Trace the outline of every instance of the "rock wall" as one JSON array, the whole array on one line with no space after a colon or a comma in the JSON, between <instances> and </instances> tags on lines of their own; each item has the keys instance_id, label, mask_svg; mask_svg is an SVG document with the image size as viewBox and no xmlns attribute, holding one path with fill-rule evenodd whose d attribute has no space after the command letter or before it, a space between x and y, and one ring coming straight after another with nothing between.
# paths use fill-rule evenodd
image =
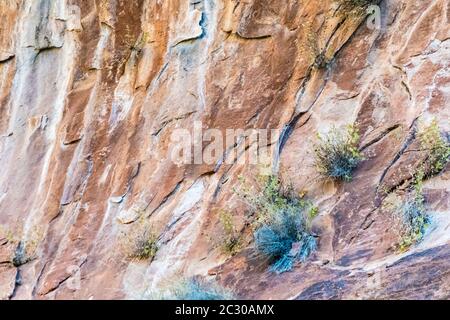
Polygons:
<instances>
[{"instance_id":1,"label":"rock wall","mask_svg":"<svg viewBox=\"0 0 450 320\"><path fill-rule=\"evenodd\" d=\"M403 254L391 250L396 235L389 216L381 209L382 190L393 190L412 177L410 171L419 166L425 152L417 149L417 123L435 118L444 132L450 132L450 2L446 0L381 0L381 24L375 28L366 22L366 12L347 13L336 0L249 0L1 0L0 5L0 221L0 299L115 299L142 298L172 277L198 275L212 277L244 298L291 299L392 298L449 298L450 210L450 168L425 183L425 196L434 221L423 242ZM178 165L171 161L170 138L175 129L194 130L196 125L220 130L257 128L282 130L279 141L269 139L265 145L274 153L273 167L285 183L292 183L296 190L305 190L320 210L312 225L320 240L317 252L290 272L279 275L269 272L266 263L253 258L251 243L234 257L222 253L215 244L220 210L230 210L243 233L248 232L245 207L233 191L243 174L250 180L258 173L258 166L220 161L231 153L217 155L214 163ZM313 165L312 146L316 133L350 123L358 123L362 139L360 147L367 157L350 183L322 182ZM127 260L119 249L120 235L133 229L142 218L158 230L160 247L153 261L139 262ZM10 261L19 244L11 238L19 238L21 245L33 243L33 258L17 267ZM242 147L237 140L232 150Z\"/></svg>"}]
</instances>

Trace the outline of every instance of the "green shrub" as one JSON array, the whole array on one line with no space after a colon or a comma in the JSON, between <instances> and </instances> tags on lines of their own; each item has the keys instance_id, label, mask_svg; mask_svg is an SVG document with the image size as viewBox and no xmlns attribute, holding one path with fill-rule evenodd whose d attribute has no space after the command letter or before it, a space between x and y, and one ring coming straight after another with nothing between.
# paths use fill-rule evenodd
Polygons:
<instances>
[{"instance_id":1,"label":"green shrub","mask_svg":"<svg viewBox=\"0 0 450 320\"><path fill-rule=\"evenodd\" d=\"M268 258L272 264L271 270L278 273L290 271L295 261L304 261L316 248L316 238L311 234L310 227L310 220L317 215L317 208L312 205L312 203L299 196L295 196L292 189L283 190L278 178L273 176L262 178L262 189L259 193L253 194L246 193L244 196L253 208L256 214L256 219L254 225L254 232L255 248L258 253Z\"/></svg>"},{"instance_id":2,"label":"green shrub","mask_svg":"<svg viewBox=\"0 0 450 320\"><path fill-rule=\"evenodd\" d=\"M360 19L370 14L368 10L371 4L377 4L377 0L335 0L338 6L337 14L348 19Z\"/></svg>"},{"instance_id":3,"label":"green shrub","mask_svg":"<svg viewBox=\"0 0 450 320\"><path fill-rule=\"evenodd\" d=\"M318 143L314 144L315 162L315 166L320 174L324 177L339 180L350 181L354 170L364 158L358 147L360 139L358 129L352 125L348 125L345 130L338 130L334 126L325 137L318 135Z\"/></svg>"},{"instance_id":4,"label":"green shrub","mask_svg":"<svg viewBox=\"0 0 450 320\"><path fill-rule=\"evenodd\" d=\"M24 243L25 242L20 241L19 242L14 253L14 255L12 258L12 262L15 267L19 267L26 264L34 259L33 258L33 257L27 253L26 247Z\"/></svg>"},{"instance_id":5,"label":"green shrub","mask_svg":"<svg viewBox=\"0 0 450 320\"><path fill-rule=\"evenodd\" d=\"M229 254L234 255L240 250L242 242L242 237L236 229L236 227L233 221L233 218L231 213L227 211L222 211L220 214L220 222L222 227L223 233L222 237L219 237L220 245L223 252Z\"/></svg>"},{"instance_id":6,"label":"green shrub","mask_svg":"<svg viewBox=\"0 0 450 320\"><path fill-rule=\"evenodd\" d=\"M368 7L370 5L374 3L374 1L372 0L338 0L338 2L341 6L342 10L351 11L351 10L360 9L364 9Z\"/></svg>"},{"instance_id":7,"label":"green shrub","mask_svg":"<svg viewBox=\"0 0 450 320\"><path fill-rule=\"evenodd\" d=\"M301 214L298 209L290 208L278 211L278 214L255 230L254 234L256 250L270 259L273 263L271 270L278 273L282 273L291 270L295 261L299 260L304 261L316 248L316 239L309 233L304 231L305 225L302 219Z\"/></svg>"},{"instance_id":8,"label":"green shrub","mask_svg":"<svg viewBox=\"0 0 450 320\"><path fill-rule=\"evenodd\" d=\"M425 168L427 176L431 176L437 174L442 171L450 160L450 145L447 139L441 133L438 125L435 119L429 126L422 128L418 135L420 141L421 149L427 152L427 158L425 162Z\"/></svg>"},{"instance_id":9,"label":"green shrub","mask_svg":"<svg viewBox=\"0 0 450 320\"><path fill-rule=\"evenodd\" d=\"M201 278L193 277L192 278L180 280L170 285L159 293L153 296L154 299L163 300L192 300L196 301L209 300L233 300L233 294L228 290L223 288L214 282L202 280Z\"/></svg>"},{"instance_id":10,"label":"green shrub","mask_svg":"<svg viewBox=\"0 0 450 320\"><path fill-rule=\"evenodd\" d=\"M399 189L395 192L388 194L383 203L383 209L388 212L392 213L394 220L391 228L397 229L399 238L395 246L399 251L403 252L407 251L410 247L419 243L423 240L426 230L431 222L431 218L426 209L425 198L423 194L423 184L424 172L423 170L419 170L411 184L404 189L404 188Z\"/></svg>"},{"instance_id":11,"label":"green shrub","mask_svg":"<svg viewBox=\"0 0 450 320\"><path fill-rule=\"evenodd\" d=\"M425 200L422 189L424 175L422 170L417 175L414 183L413 188L401 207L401 212L404 226L399 246L400 251L406 251L413 245L417 244L423 240L426 230L430 223L431 219L426 210L425 205Z\"/></svg>"},{"instance_id":12,"label":"green shrub","mask_svg":"<svg viewBox=\"0 0 450 320\"><path fill-rule=\"evenodd\" d=\"M158 238L151 228L143 226L139 226L136 230L130 231L132 232L122 234L122 247L127 257L131 259L142 260L152 259L156 255L158 248L157 242Z\"/></svg>"},{"instance_id":13,"label":"green shrub","mask_svg":"<svg viewBox=\"0 0 450 320\"><path fill-rule=\"evenodd\" d=\"M414 175L406 197L398 210L401 214L403 226L401 234L401 239L398 246L400 251L407 251L410 247L419 243L423 240L426 230L431 222L431 218L426 209L422 188L424 179L434 176L442 171L450 160L450 145L447 138L441 133L436 120L433 120L429 126L422 126L417 135L420 143L420 150L426 152L426 158L425 160Z\"/></svg>"},{"instance_id":14,"label":"green shrub","mask_svg":"<svg viewBox=\"0 0 450 320\"><path fill-rule=\"evenodd\" d=\"M4 238L10 243L15 246L15 250L10 258L10 262L16 267L19 267L28 263L32 261L37 258L38 251L38 247L44 236L43 232L40 228L36 227L32 228L27 235L21 234L23 235L17 236L22 232L7 229L0 225L0 238Z\"/></svg>"}]
</instances>

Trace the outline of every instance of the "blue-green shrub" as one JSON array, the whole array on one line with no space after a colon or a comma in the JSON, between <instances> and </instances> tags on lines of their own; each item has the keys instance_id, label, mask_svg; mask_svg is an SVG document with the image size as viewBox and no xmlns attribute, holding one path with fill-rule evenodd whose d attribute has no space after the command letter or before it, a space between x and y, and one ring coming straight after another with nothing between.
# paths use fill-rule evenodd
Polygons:
<instances>
[{"instance_id":1,"label":"blue-green shrub","mask_svg":"<svg viewBox=\"0 0 450 320\"><path fill-rule=\"evenodd\" d=\"M209 281L203 280L197 277L191 277L193 278L183 279L178 281L167 288L160 294L157 298L161 300L192 300L196 301L207 300L233 300L233 294L228 290L224 288L213 282Z\"/></svg>"},{"instance_id":2,"label":"blue-green shrub","mask_svg":"<svg viewBox=\"0 0 450 320\"><path fill-rule=\"evenodd\" d=\"M264 178L263 187L260 193L254 196L247 198L255 209L256 213L256 217L254 234L255 248L258 253L268 258L272 263L271 270L278 273L290 271L296 261L304 261L316 248L316 240L310 230L310 219L314 217L317 213L317 208L312 205L312 203L299 196L295 196L291 190L283 190L277 177L272 176Z\"/></svg>"},{"instance_id":3,"label":"blue-green shrub","mask_svg":"<svg viewBox=\"0 0 450 320\"><path fill-rule=\"evenodd\" d=\"M429 126L424 127L419 131L418 135L420 143L421 150L426 151L427 153L427 158L425 161L424 166L425 176L430 177L439 173L445 168L447 164L450 160L450 143L445 135L441 133L440 129L436 120L433 120Z\"/></svg>"},{"instance_id":4,"label":"blue-green shrub","mask_svg":"<svg viewBox=\"0 0 450 320\"><path fill-rule=\"evenodd\" d=\"M350 181L352 178L352 174L359 164L365 158L358 148L360 138L358 130L355 126L349 125L344 129L338 130L334 126L326 136L318 135L318 142L314 145L315 161L315 166L319 174L326 178L330 178L336 180Z\"/></svg>"},{"instance_id":5,"label":"blue-green shrub","mask_svg":"<svg viewBox=\"0 0 450 320\"><path fill-rule=\"evenodd\" d=\"M419 171L414 181L413 189L401 206L401 211L404 227L404 229L399 246L400 251L406 251L412 246L422 241L424 237L427 228L431 222L431 218L426 209L425 204L425 199L423 195L422 187L424 174L423 171Z\"/></svg>"},{"instance_id":6,"label":"blue-green shrub","mask_svg":"<svg viewBox=\"0 0 450 320\"><path fill-rule=\"evenodd\" d=\"M270 258L273 262L270 270L280 273L291 270L295 261L305 261L308 256L316 249L316 239L309 233L305 231L306 227L302 217L302 213L296 209L283 209L272 219L268 220L255 230L254 234L256 249L264 255ZM292 248L296 243L297 249Z\"/></svg>"}]
</instances>

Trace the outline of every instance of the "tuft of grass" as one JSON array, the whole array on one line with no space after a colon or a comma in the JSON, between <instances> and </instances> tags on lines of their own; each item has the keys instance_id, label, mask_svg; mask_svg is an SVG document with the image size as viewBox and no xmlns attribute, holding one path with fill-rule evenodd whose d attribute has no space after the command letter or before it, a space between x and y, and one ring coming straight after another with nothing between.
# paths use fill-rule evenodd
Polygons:
<instances>
[{"instance_id":1,"label":"tuft of grass","mask_svg":"<svg viewBox=\"0 0 450 320\"><path fill-rule=\"evenodd\" d=\"M396 206L394 211L400 212L402 226L398 248L401 252L405 252L411 247L419 243L423 240L426 231L431 222L431 218L426 209L425 198L423 194L423 183L424 179L429 178L439 173L443 170L450 160L450 145L448 140L441 132L436 120L434 120L427 126L422 125L417 135L420 143L420 150L426 152L427 156L425 160L414 175L409 187L407 196L401 204Z\"/></svg>"},{"instance_id":2,"label":"tuft of grass","mask_svg":"<svg viewBox=\"0 0 450 320\"><path fill-rule=\"evenodd\" d=\"M404 192L390 194L384 201L383 206L385 210L392 213L395 220L392 228L398 228L399 238L395 246L395 248L401 252L405 252L422 241L431 222L431 218L427 211L426 206L425 198L423 194L423 179L425 175L423 170L419 170L416 175L413 181L406 191L406 195L402 196L400 195Z\"/></svg>"},{"instance_id":3,"label":"tuft of grass","mask_svg":"<svg viewBox=\"0 0 450 320\"><path fill-rule=\"evenodd\" d=\"M134 260L144 260L153 259L157 252L158 248L157 241L158 237L151 228L144 225L139 225L136 229L131 231L127 233L122 233L121 245L124 252L127 257Z\"/></svg>"},{"instance_id":4,"label":"tuft of grass","mask_svg":"<svg viewBox=\"0 0 450 320\"><path fill-rule=\"evenodd\" d=\"M231 213L227 211L222 211L220 214L220 223L223 230L223 236L219 238L221 248L224 253L232 255L236 254L240 250L242 243L242 238L237 230L235 225L233 221L233 217Z\"/></svg>"},{"instance_id":5,"label":"tuft of grass","mask_svg":"<svg viewBox=\"0 0 450 320\"><path fill-rule=\"evenodd\" d=\"M407 251L410 247L419 243L423 240L426 230L431 221L430 216L429 216L425 207L425 199L423 195L423 180L424 174L421 170L417 175L413 187L413 189L404 202L401 208L402 217L404 226L401 239L399 245L399 250L402 252Z\"/></svg>"},{"instance_id":6,"label":"tuft of grass","mask_svg":"<svg viewBox=\"0 0 450 320\"><path fill-rule=\"evenodd\" d=\"M14 253L14 255L12 258L12 262L15 267L19 267L23 265L24 265L33 260L33 256L32 256L27 253L27 249L25 244L23 241L19 241L19 242Z\"/></svg>"},{"instance_id":7,"label":"tuft of grass","mask_svg":"<svg viewBox=\"0 0 450 320\"><path fill-rule=\"evenodd\" d=\"M338 2L340 5L342 10L349 11L366 9L369 5L373 4L375 2L372 0L338 0Z\"/></svg>"},{"instance_id":8,"label":"tuft of grass","mask_svg":"<svg viewBox=\"0 0 450 320\"><path fill-rule=\"evenodd\" d=\"M256 214L256 219L254 225L254 234L255 248L258 253L268 258L272 264L271 271L282 273L291 270L296 261L303 261L316 249L317 243L315 238L312 234L310 228L310 220L317 215L318 209L302 196L296 196L291 189L283 189L278 178L274 176L261 177L262 190L255 195L244 194L246 199L253 208Z\"/></svg>"},{"instance_id":9,"label":"tuft of grass","mask_svg":"<svg viewBox=\"0 0 450 320\"><path fill-rule=\"evenodd\" d=\"M334 0L338 7L338 13L346 18L353 19L360 19L369 14L369 7L374 4L379 2L375 0Z\"/></svg>"},{"instance_id":10,"label":"tuft of grass","mask_svg":"<svg viewBox=\"0 0 450 320\"><path fill-rule=\"evenodd\" d=\"M422 128L419 132L418 137L420 141L421 149L427 151L427 158L425 162L426 172L426 176L432 176L437 174L441 172L445 167L450 160L450 144L447 138L441 133L440 129L436 120L433 120L430 125Z\"/></svg>"},{"instance_id":11,"label":"tuft of grass","mask_svg":"<svg viewBox=\"0 0 450 320\"><path fill-rule=\"evenodd\" d=\"M326 57L325 53L321 52L322 53L319 53L315 56L313 66L317 69L323 69L327 68L330 62L330 60Z\"/></svg>"},{"instance_id":12,"label":"tuft of grass","mask_svg":"<svg viewBox=\"0 0 450 320\"><path fill-rule=\"evenodd\" d=\"M422 125L417 135L420 143L420 150L426 152L427 155L425 160L416 172L414 173L413 178L408 187L408 193L403 201L399 204L390 207L392 211L399 213L401 222L400 240L397 247L402 252L409 250L409 248L419 243L423 240L426 231L431 222L431 218L426 209L425 198L423 194L423 183L424 179L429 178L440 173L446 166L450 160L450 142L441 132L436 120L433 120L430 125L426 126Z\"/></svg>"},{"instance_id":13,"label":"tuft of grass","mask_svg":"<svg viewBox=\"0 0 450 320\"><path fill-rule=\"evenodd\" d=\"M187 279L182 279L170 285L157 294L152 296L154 299L161 300L191 300L195 301L214 300L231 300L234 298L232 292L220 286L214 282L204 280L198 277L192 277Z\"/></svg>"},{"instance_id":14,"label":"tuft of grass","mask_svg":"<svg viewBox=\"0 0 450 320\"><path fill-rule=\"evenodd\" d=\"M271 270L277 273L282 273L291 270L296 260L305 261L308 256L316 249L316 239L310 234L304 230L305 226L300 215L297 210L292 208L280 210L277 215L273 217L256 230L254 234L256 250L269 258L273 261Z\"/></svg>"},{"instance_id":15,"label":"tuft of grass","mask_svg":"<svg viewBox=\"0 0 450 320\"><path fill-rule=\"evenodd\" d=\"M320 175L326 178L330 178L336 180L350 181L352 178L352 174L359 164L364 158L363 154L358 149L360 138L358 129L353 125L349 125L344 129L338 130L334 126L326 136L318 135L318 142L314 145L315 161L315 166Z\"/></svg>"},{"instance_id":16,"label":"tuft of grass","mask_svg":"<svg viewBox=\"0 0 450 320\"><path fill-rule=\"evenodd\" d=\"M32 228L27 235L17 236L18 232L13 232L12 230L4 228L3 226L0 226L0 238L4 237L7 241L15 246L15 250L10 258L10 262L16 267L22 266L36 259L38 254L38 248L44 236L42 230L37 227Z\"/></svg>"}]
</instances>

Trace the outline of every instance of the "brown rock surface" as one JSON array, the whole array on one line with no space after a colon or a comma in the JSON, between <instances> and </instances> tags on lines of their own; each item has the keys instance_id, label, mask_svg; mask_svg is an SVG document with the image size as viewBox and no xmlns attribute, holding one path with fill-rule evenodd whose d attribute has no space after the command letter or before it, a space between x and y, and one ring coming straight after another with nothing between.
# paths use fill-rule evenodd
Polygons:
<instances>
[{"instance_id":1,"label":"brown rock surface","mask_svg":"<svg viewBox=\"0 0 450 320\"><path fill-rule=\"evenodd\" d=\"M0 190L0 225L26 243L36 243L36 257L16 269L10 261L10 244L0 233L0 299L110 299L141 298L175 275L211 275L244 298L291 299L408 298L449 298L450 210L450 169L425 182L425 193L434 223L421 244L402 254L391 250L397 235L381 205L384 189L392 190L411 178L411 170L419 165L424 154L417 150L417 119L437 119L442 130L450 132L450 0L381 0L381 28L368 28L364 15L343 13L335 0L252 0L248 1L134 0L4 0L0 2ZM251 245L234 257L225 256L212 242L218 229L218 212L222 209L231 210L240 222L246 211L233 192L241 173L249 177L258 171L253 165L221 164L219 154L213 164L178 166L170 160L169 139L176 128L194 129L195 121L201 121L206 129L253 128L284 129L280 152L275 152L275 165L285 183L291 182L297 190L305 190L321 210L313 225L319 237L319 250L305 263L297 265L293 271L279 275L268 272L265 262L253 259ZM312 146L316 133L357 121L362 135L361 146L367 157L349 184L325 183L318 178L312 162ZM129 262L118 249L121 233L131 231L142 217L160 231L160 249L152 262ZM277 143L269 144L276 151Z\"/></svg>"}]
</instances>

